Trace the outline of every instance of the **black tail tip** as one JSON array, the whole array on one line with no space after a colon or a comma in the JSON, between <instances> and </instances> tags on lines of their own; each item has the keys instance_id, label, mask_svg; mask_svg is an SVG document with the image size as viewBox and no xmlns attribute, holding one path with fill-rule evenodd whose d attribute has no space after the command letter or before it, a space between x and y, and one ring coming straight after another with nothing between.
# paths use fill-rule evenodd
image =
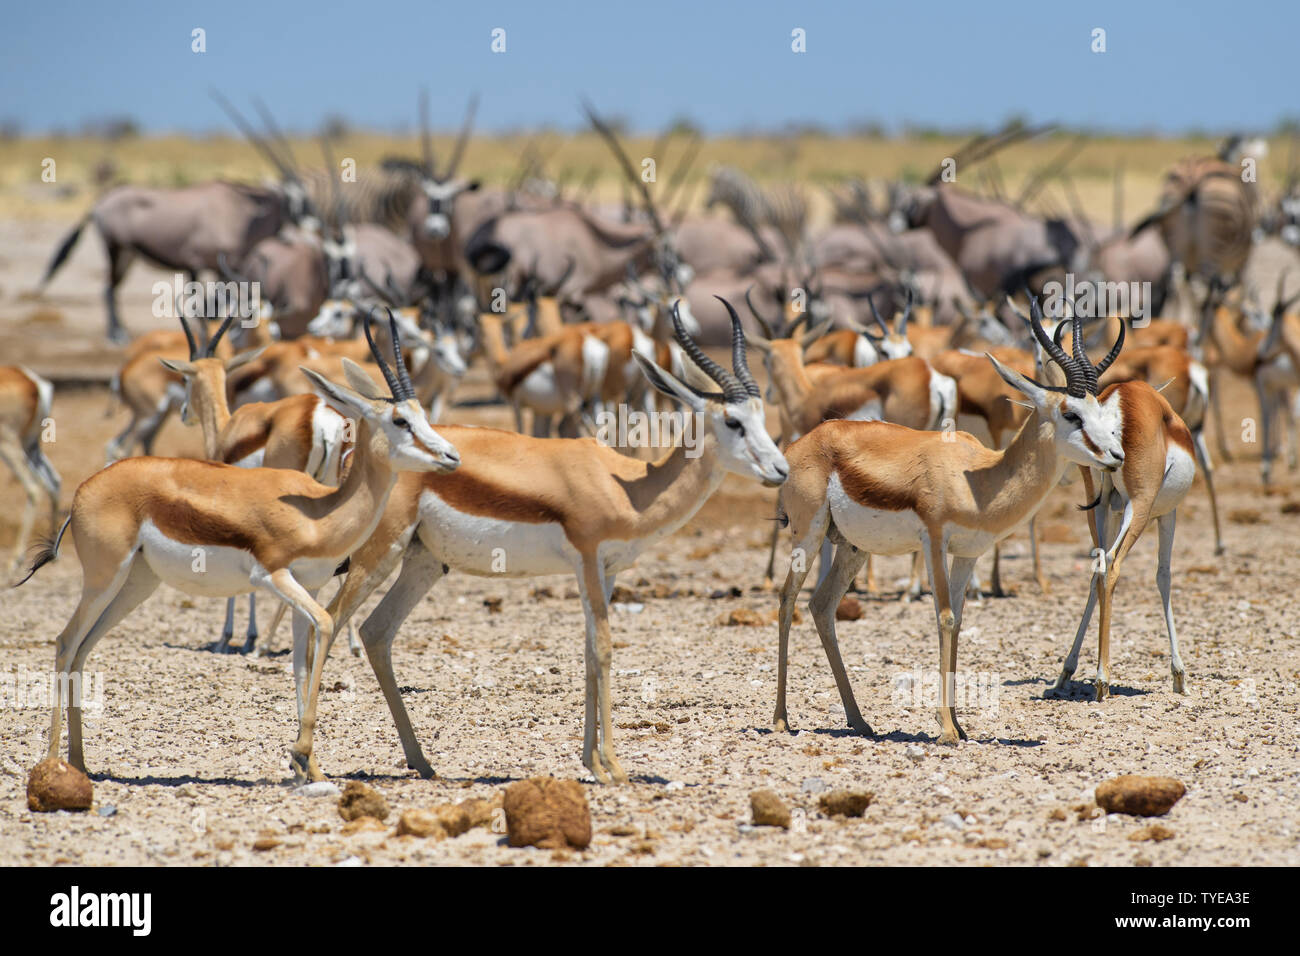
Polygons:
<instances>
[{"instance_id":1,"label":"black tail tip","mask_svg":"<svg viewBox=\"0 0 1300 956\"><path fill-rule=\"evenodd\" d=\"M13 589L19 587L27 581L39 570L57 557L55 538L51 537L38 543L31 554L32 562L26 574L23 578L12 585Z\"/></svg>"}]
</instances>

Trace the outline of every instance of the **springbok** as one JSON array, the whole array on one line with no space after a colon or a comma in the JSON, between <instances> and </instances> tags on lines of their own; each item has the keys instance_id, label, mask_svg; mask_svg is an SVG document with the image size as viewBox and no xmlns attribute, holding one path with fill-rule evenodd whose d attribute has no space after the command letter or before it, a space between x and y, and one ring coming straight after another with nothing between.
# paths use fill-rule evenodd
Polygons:
<instances>
[{"instance_id":1,"label":"springbok","mask_svg":"<svg viewBox=\"0 0 1300 956\"><path fill-rule=\"evenodd\" d=\"M635 360L653 385L684 404L697 422L698 443L690 452L681 444L654 463L638 460L591 440L540 439L487 428L449 427L441 430L464 454L464 464L452 475L401 476L375 534L352 554L347 580L330 605L330 616L341 626L401 561L401 573L360 629L363 644L397 726L408 766L426 777L434 775L410 724L392 668L391 645L404 619L437 580L453 568L473 575L518 577L568 573L576 575L586 622L586 698L583 763L600 782L628 780L614 753L611 702L611 633L607 610L617 574L631 566L640 554L687 523L730 473L757 479L773 487L787 478L786 462L766 432L762 398L747 364L744 331L733 321L732 372L711 361L688 335L675 313L675 331L680 348L718 388L707 392L680 380L638 353ZM328 646L318 655L312 685L315 689Z\"/></svg>"},{"instance_id":2,"label":"springbok","mask_svg":"<svg viewBox=\"0 0 1300 956\"><path fill-rule=\"evenodd\" d=\"M837 684L849 724L858 733L872 733L858 708L841 659L835 633L835 610L868 555L923 552L930 575L939 634L941 744L954 744L967 736L956 721L954 698L958 638L967 583L979 557L1038 510L1058 484L1069 462L1114 470L1124 462L1118 411L1097 402L1078 368L1069 366L1066 387L1046 386L1003 365L990 355L989 359L1006 382L1034 403L1034 410L1006 449L990 450L969 434L924 432L885 422L826 421L789 448L790 476L779 498L798 555L811 556L828 537L836 546L832 568L811 597L810 608ZM779 615L779 653L774 728L789 729L785 692L789 633L796 599L809 569L807 560L794 560L782 588ZM1036 299L1031 304L1035 336L1045 340ZM1104 370L1118 352L1114 350L1099 367Z\"/></svg>"},{"instance_id":3,"label":"springbok","mask_svg":"<svg viewBox=\"0 0 1300 956\"><path fill-rule=\"evenodd\" d=\"M180 415L184 424L201 426L207 460L245 467L285 468L302 471L323 485L338 486L346 442L345 419L318 394L304 394L269 403L245 404L232 413L227 402L227 375L258 357L259 349L224 360L215 353L231 322L227 318L206 346L200 346L191 336L189 362L160 357L160 362L185 382ZM235 598L229 597L220 640L213 648L217 653L228 653L233 630ZM253 652L258 638L254 592L250 592L248 625L242 654Z\"/></svg>"},{"instance_id":4,"label":"springbok","mask_svg":"<svg viewBox=\"0 0 1300 956\"><path fill-rule=\"evenodd\" d=\"M42 489L48 495L50 524L55 525L61 484L60 478L42 449L42 433L50 413L53 397L53 386L49 381L21 366L0 366L0 459L11 469L22 488L26 499L12 558L6 573L13 574L20 568L36 516L37 505Z\"/></svg>"},{"instance_id":5,"label":"springbok","mask_svg":"<svg viewBox=\"0 0 1300 956\"><path fill-rule=\"evenodd\" d=\"M308 688L308 628L314 627L319 641L332 635L331 618L313 596L357 545L366 540L379 522L399 471L448 472L460 465L456 449L429 426L406 377L399 348L394 372L374 350L391 392L387 395L354 363L344 362L351 388L308 372L321 394L335 409L356 422L356 448L346 479L336 488L325 486L300 471L241 467L193 460L144 457L123 460L90 476L77 489L69 516L56 539L41 552L24 581L56 557L64 535L70 528L83 574L82 596L69 622L57 638L55 671L71 690L68 709L68 760L84 772L80 690L85 661L96 643L152 593L161 580L191 595L226 597L262 588L289 604L294 611L294 669L301 731L290 752L296 773L320 775L311 757L315 688ZM55 698L47 756L57 758L61 742L62 700Z\"/></svg>"},{"instance_id":6,"label":"springbok","mask_svg":"<svg viewBox=\"0 0 1300 956\"><path fill-rule=\"evenodd\" d=\"M1098 669L1095 688L1097 701L1109 695L1109 646L1113 595L1124 559L1152 518L1157 520L1159 535L1157 581L1169 640L1173 686L1176 693L1186 693L1185 669L1179 651L1171 604L1171 559L1176 523L1176 510L1195 480L1196 460L1192 434L1164 396L1144 380L1127 380L1102 388L1099 373L1105 371L1104 364L1094 367L1081 347L1074 347L1072 356L1049 339L1042 344L1058 367L1069 369L1086 383L1087 392L1118 418L1123 452L1121 469L1095 475L1096 468L1081 466L1088 505L1082 507L1093 512L1095 523L1089 522L1096 557L1086 607L1073 643L1055 684L1044 693L1047 698L1062 695L1077 667L1080 648L1100 596ZM1107 517L1109 511L1122 512L1121 524L1107 547ZM1082 324L1076 317L1073 327L1074 342L1082 340ZM1112 354L1123 346L1124 324ZM1093 497L1098 476L1101 488Z\"/></svg>"}]
</instances>

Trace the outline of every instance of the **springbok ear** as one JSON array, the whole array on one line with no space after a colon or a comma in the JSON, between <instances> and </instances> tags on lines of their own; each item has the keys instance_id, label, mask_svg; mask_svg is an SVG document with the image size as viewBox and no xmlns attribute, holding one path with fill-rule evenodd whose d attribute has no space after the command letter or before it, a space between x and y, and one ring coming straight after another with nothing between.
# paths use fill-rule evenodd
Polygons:
<instances>
[{"instance_id":1,"label":"springbok ear","mask_svg":"<svg viewBox=\"0 0 1300 956\"><path fill-rule=\"evenodd\" d=\"M706 406L706 401L671 374L667 372L638 352L633 351L632 355L642 372L653 386L662 393L679 400L695 411L702 412Z\"/></svg>"},{"instance_id":2,"label":"springbok ear","mask_svg":"<svg viewBox=\"0 0 1300 956\"><path fill-rule=\"evenodd\" d=\"M361 365L348 358L344 357L341 361L345 377L352 388L362 396L371 400L381 401L389 397L386 391L375 382Z\"/></svg>"},{"instance_id":3,"label":"springbok ear","mask_svg":"<svg viewBox=\"0 0 1300 956\"><path fill-rule=\"evenodd\" d=\"M159 360L162 365L170 371L185 377L192 376L195 372L195 366L191 363L187 361L176 360L160 357Z\"/></svg>"},{"instance_id":4,"label":"springbok ear","mask_svg":"<svg viewBox=\"0 0 1300 956\"><path fill-rule=\"evenodd\" d=\"M346 417L355 416L365 417L371 415L372 402L351 389L333 382L314 370L303 366L299 366L300 371L307 376L313 387L329 404Z\"/></svg>"},{"instance_id":5,"label":"springbok ear","mask_svg":"<svg viewBox=\"0 0 1300 956\"><path fill-rule=\"evenodd\" d=\"M1042 401L1046 393L1044 389L1016 371L1000 363L994 356L986 352L986 356L992 363L998 373L1006 383L1033 400L1036 405Z\"/></svg>"},{"instance_id":6,"label":"springbok ear","mask_svg":"<svg viewBox=\"0 0 1300 956\"><path fill-rule=\"evenodd\" d=\"M245 351L233 357L225 363L225 371L230 372L259 358L262 354L270 345Z\"/></svg>"}]
</instances>

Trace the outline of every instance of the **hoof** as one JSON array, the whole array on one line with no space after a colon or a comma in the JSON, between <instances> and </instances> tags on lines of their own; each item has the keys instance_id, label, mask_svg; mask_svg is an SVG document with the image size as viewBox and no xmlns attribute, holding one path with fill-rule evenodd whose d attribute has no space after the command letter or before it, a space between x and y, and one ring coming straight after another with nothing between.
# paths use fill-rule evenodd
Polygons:
<instances>
[{"instance_id":1,"label":"hoof","mask_svg":"<svg viewBox=\"0 0 1300 956\"><path fill-rule=\"evenodd\" d=\"M1185 695L1189 693L1189 689L1187 684L1185 672L1181 673L1174 672L1172 676L1172 682L1173 692Z\"/></svg>"},{"instance_id":2,"label":"hoof","mask_svg":"<svg viewBox=\"0 0 1300 956\"><path fill-rule=\"evenodd\" d=\"M864 720L859 719L858 721L849 720L849 728L859 735L867 737L875 737L874 732L868 723Z\"/></svg>"},{"instance_id":3,"label":"hoof","mask_svg":"<svg viewBox=\"0 0 1300 956\"><path fill-rule=\"evenodd\" d=\"M774 732L781 733L785 733L789 731L788 720L784 717L779 716L774 718L772 728Z\"/></svg>"},{"instance_id":4,"label":"hoof","mask_svg":"<svg viewBox=\"0 0 1300 956\"><path fill-rule=\"evenodd\" d=\"M1108 682L1100 680L1096 682L1095 691L1095 701L1101 701L1110 696L1110 691Z\"/></svg>"},{"instance_id":5,"label":"hoof","mask_svg":"<svg viewBox=\"0 0 1300 956\"><path fill-rule=\"evenodd\" d=\"M964 735L959 732L948 731L944 731L937 740L938 744L944 746L957 746Z\"/></svg>"},{"instance_id":6,"label":"hoof","mask_svg":"<svg viewBox=\"0 0 1300 956\"><path fill-rule=\"evenodd\" d=\"M437 775L433 768L426 762L416 762L408 761L407 765L409 770L413 770L423 779L434 779Z\"/></svg>"}]
</instances>

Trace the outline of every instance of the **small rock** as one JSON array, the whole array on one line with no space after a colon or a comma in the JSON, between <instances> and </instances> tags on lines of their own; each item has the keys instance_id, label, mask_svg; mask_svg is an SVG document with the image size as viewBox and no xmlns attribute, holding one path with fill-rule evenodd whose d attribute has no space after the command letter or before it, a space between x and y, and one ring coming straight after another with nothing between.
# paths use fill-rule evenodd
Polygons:
<instances>
[{"instance_id":1,"label":"small rock","mask_svg":"<svg viewBox=\"0 0 1300 956\"><path fill-rule=\"evenodd\" d=\"M352 855L338 862L334 865L341 867L358 867L362 866L364 862L360 856Z\"/></svg>"},{"instance_id":2,"label":"small rock","mask_svg":"<svg viewBox=\"0 0 1300 956\"><path fill-rule=\"evenodd\" d=\"M292 792L299 796L312 798L340 796L341 791L337 784L329 781L316 781L298 787Z\"/></svg>"},{"instance_id":3,"label":"small rock","mask_svg":"<svg viewBox=\"0 0 1300 956\"><path fill-rule=\"evenodd\" d=\"M381 822L387 818L389 809L382 795L367 785L358 781L349 781L345 787L339 800L338 809L343 819L347 821L355 821L363 817L372 817Z\"/></svg>"},{"instance_id":4,"label":"small rock","mask_svg":"<svg viewBox=\"0 0 1300 956\"><path fill-rule=\"evenodd\" d=\"M365 832L387 833L387 828L382 822L371 816L362 816L344 825L339 832L343 835L349 836Z\"/></svg>"},{"instance_id":5,"label":"small rock","mask_svg":"<svg viewBox=\"0 0 1300 956\"><path fill-rule=\"evenodd\" d=\"M409 809L402 812L396 830L396 835L400 836L407 835L438 840L446 839L449 835L443 826L438 814L431 810L425 809Z\"/></svg>"},{"instance_id":6,"label":"small rock","mask_svg":"<svg viewBox=\"0 0 1300 956\"><path fill-rule=\"evenodd\" d=\"M590 811L581 785L575 781L541 777L535 777L511 784L504 792L503 807L505 812L509 845L514 847L535 846L546 849L556 849L568 846L583 850L591 843L591 828Z\"/></svg>"},{"instance_id":7,"label":"small rock","mask_svg":"<svg viewBox=\"0 0 1300 956\"><path fill-rule=\"evenodd\" d=\"M835 616L838 621L854 621L858 620L862 617L863 611L861 603L855 598L847 597L843 597L837 607Z\"/></svg>"},{"instance_id":8,"label":"small rock","mask_svg":"<svg viewBox=\"0 0 1300 956\"><path fill-rule=\"evenodd\" d=\"M757 611L747 608L736 608L717 617L714 623L725 626L762 626L766 624L764 617Z\"/></svg>"},{"instance_id":9,"label":"small rock","mask_svg":"<svg viewBox=\"0 0 1300 956\"><path fill-rule=\"evenodd\" d=\"M923 748L916 744L909 744L905 750L905 755L915 763L921 762L925 757L925 752Z\"/></svg>"},{"instance_id":10,"label":"small rock","mask_svg":"<svg viewBox=\"0 0 1300 956\"><path fill-rule=\"evenodd\" d=\"M792 820L791 813L789 809L776 793L770 790L759 790L751 793L750 798L753 822L755 826L773 826L789 830Z\"/></svg>"},{"instance_id":11,"label":"small rock","mask_svg":"<svg viewBox=\"0 0 1300 956\"><path fill-rule=\"evenodd\" d=\"M829 816L861 817L874 798L874 794L870 792L857 792L845 790L836 790L822 796L819 801L821 811Z\"/></svg>"},{"instance_id":12,"label":"small rock","mask_svg":"<svg viewBox=\"0 0 1300 956\"><path fill-rule=\"evenodd\" d=\"M36 812L45 812L61 810L87 810L91 808L93 799L93 785L84 773L59 758L47 758L36 765L29 774L27 782L27 801L29 809Z\"/></svg>"},{"instance_id":13,"label":"small rock","mask_svg":"<svg viewBox=\"0 0 1300 956\"><path fill-rule=\"evenodd\" d=\"M1142 816L1161 816L1168 812L1186 792L1184 785L1176 779L1168 777L1154 777L1134 775L1125 775L1103 782L1095 789L1096 804L1108 812Z\"/></svg>"},{"instance_id":14,"label":"small rock","mask_svg":"<svg viewBox=\"0 0 1300 956\"><path fill-rule=\"evenodd\" d=\"M1147 841L1160 842L1173 838L1176 834L1171 829L1160 824L1153 824L1135 832L1129 835L1128 840L1134 842L1143 842Z\"/></svg>"},{"instance_id":15,"label":"small rock","mask_svg":"<svg viewBox=\"0 0 1300 956\"><path fill-rule=\"evenodd\" d=\"M499 795L493 799L469 798L461 802L456 806L465 813L469 821L467 829L479 827L491 827L497 810L501 809L501 799Z\"/></svg>"},{"instance_id":16,"label":"small rock","mask_svg":"<svg viewBox=\"0 0 1300 956\"><path fill-rule=\"evenodd\" d=\"M96 812L100 816L105 818L114 816L116 814L117 810L116 806L111 804L99 807Z\"/></svg>"},{"instance_id":17,"label":"small rock","mask_svg":"<svg viewBox=\"0 0 1300 956\"><path fill-rule=\"evenodd\" d=\"M261 837L252 844L253 851L263 852L271 850L281 845L282 841L278 838L274 837Z\"/></svg>"},{"instance_id":18,"label":"small rock","mask_svg":"<svg viewBox=\"0 0 1300 956\"><path fill-rule=\"evenodd\" d=\"M960 814L954 812L943 817L941 821L945 826L958 831L964 829L966 825L965 821Z\"/></svg>"}]
</instances>

